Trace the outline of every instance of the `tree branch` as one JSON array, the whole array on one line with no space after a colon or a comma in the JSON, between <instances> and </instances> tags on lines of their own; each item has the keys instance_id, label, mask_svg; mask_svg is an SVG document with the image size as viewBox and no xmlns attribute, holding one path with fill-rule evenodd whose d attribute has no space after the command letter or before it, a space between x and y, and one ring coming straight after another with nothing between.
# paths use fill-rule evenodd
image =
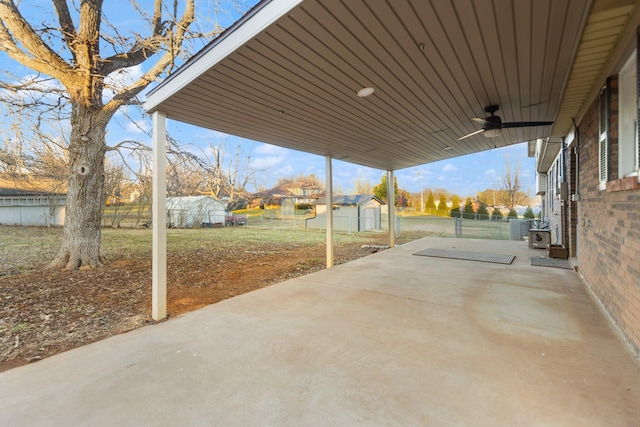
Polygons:
<instances>
[{"instance_id":1,"label":"tree branch","mask_svg":"<svg viewBox=\"0 0 640 427\"><path fill-rule=\"evenodd\" d=\"M64 39L72 54L74 62L77 60L75 50L75 43L77 35L76 30L69 11L68 6L65 0L51 0L54 6L57 14L60 25L60 31L62 32Z\"/></svg>"},{"instance_id":2,"label":"tree branch","mask_svg":"<svg viewBox=\"0 0 640 427\"><path fill-rule=\"evenodd\" d=\"M122 90L108 102L104 109L106 113L113 115L116 110L128 100L136 96L150 84L156 80L159 76L173 65L175 57L181 50L188 28L194 21L195 17L194 0L187 0L184 14L176 26L175 33L171 33L171 36L168 41L168 49L150 69L135 82Z\"/></svg>"},{"instance_id":3,"label":"tree branch","mask_svg":"<svg viewBox=\"0 0 640 427\"><path fill-rule=\"evenodd\" d=\"M70 66L42 40L27 21L21 15L13 1L5 0L0 0L0 50L4 51L13 59L30 68L56 78L66 85L69 81L68 74L71 70ZM17 45L16 39L20 41L26 50L26 52Z\"/></svg>"},{"instance_id":4,"label":"tree branch","mask_svg":"<svg viewBox=\"0 0 640 427\"><path fill-rule=\"evenodd\" d=\"M165 30L162 21L162 0L155 0L154 5L154 11L152 19L153 25L152 35L145 39L140 40L127 52L117 54L102 60L99 66L99 72L105 76L118 69L131 67L140 64L159 51L162 45ZM193 9L193 0L187 1L187 9L191 6Z\"/></svg>"}]
</instances>

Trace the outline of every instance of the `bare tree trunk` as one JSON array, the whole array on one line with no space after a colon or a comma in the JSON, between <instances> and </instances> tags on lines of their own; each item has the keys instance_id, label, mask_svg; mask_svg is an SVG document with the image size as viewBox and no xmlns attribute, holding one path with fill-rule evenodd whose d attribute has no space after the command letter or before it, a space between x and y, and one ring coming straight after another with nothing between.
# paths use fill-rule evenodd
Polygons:
<instances>
[{"instance_id":1,"label":"bare tree trunk","mask_svg":"<svg viewBox=\"0 0 640 427\"><path fill-rule=\"evenodd\" d=\"M102 254L100 248L101 235L102 195L104 180L104 169L106 122L101 111L74 104L72 115L72 128L69 149L69 161L70 165L63 245L49 267L75 269L85 266L93 268L105 265L107 260Z\"/></svg>"}]
</instances>

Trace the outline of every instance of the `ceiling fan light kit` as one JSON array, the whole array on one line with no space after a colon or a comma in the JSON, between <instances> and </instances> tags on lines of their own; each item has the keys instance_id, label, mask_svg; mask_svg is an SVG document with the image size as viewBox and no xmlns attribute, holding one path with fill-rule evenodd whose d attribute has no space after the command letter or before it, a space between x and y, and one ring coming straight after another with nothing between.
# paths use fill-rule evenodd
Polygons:
<instances>
[{"instance_id":1,"label":"ceiling fan light kit","mask_svg":"<svg viewBox=\"0 0 640 427\"><path fill-rule=\"evenodd\" d=\"M493 129L485 129L483 132L483 136L486 137L491 138L496 137L501 135L502 131L503 130L499 128L495 128Z\"/></svg>"}]
</instances>

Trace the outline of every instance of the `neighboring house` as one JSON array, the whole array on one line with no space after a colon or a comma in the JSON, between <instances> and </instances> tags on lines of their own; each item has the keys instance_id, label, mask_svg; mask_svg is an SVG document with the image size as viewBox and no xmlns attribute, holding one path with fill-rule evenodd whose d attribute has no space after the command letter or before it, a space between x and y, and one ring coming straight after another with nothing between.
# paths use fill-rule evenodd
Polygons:
<instances>
[{"instance_id":1,"label":"neighboring house","mask_svg":"<svg viewBox=\"0 0 640 427\"><path fill-rule=\"evenodd\" d=\"M209 196L191 196L187 197L170 197L166 199L167 222L168 227L185 228L201 227L204 222L207 226L217 224L221 226L225 224L226 207L224 203Z\"/></svg>"},{"instance_id":2,"label":"neighboring house","mask_svg":"<svg viewBox=\"0 0 640 427\"><path fill-rule=\"evenodd\" d=\"M381 227L381 208L385 203L380 199L373 195L345 195L333 197L333 221L334 229L343 231L356 232L370 230L379 230ZM326 220L327 206L326 197L317 200L314 204L316 215L314 218L309 218L306 223L307 228L326 229Z\"/></svg>"},{"instance_id":3,"label":"neighboring house","mask_svg":"<svg viewBox=\"0 0 640 427\"><path fill-rule=\"evenodd\" d=\"M249 200L248 207L253 208L258 208L265 209L265 203L269 203L270 201L275 200L279 198L290 198L295 204L295 194L285 188L281 187L274 187L274 188L267 190L255 193L251 195Z\"/></svg>"},{"instance_id":4,"label":"neighboring house","mask_svg":"<svg viewBox=\"0 0 640 427\"><path fill-rule=\"evenodd\" d=\"M296 204L312 204L324 195L324 190L320 187L316 185L307 183L298 183L298 185L287 187L296 195L294 200Z\"/></svg>"},{"instance_id":5,"label":"neighboring house","mask_svg":"<svg viewBox=\"0 0 640 427\"><path fill-rule=\"evenodd\" d=\"M252 195L252 206L263 206L267 200L282 197L287 197L291 198L294 204L312 204L317 200L324 195L324 191L321 187L311 184L299 182L287 184L285 187L276 187Z\"/></svg>"},{"instance_id":6,"label":"neighboring house","mask_svg":"<svg viewBox=\"0 0 640 427\"><path fill-rule=\"evenodd\" d=\"M66 195L62 194L54 194L35 191L0 188L0 224L10 225L33 226L60 226L64 225L66 209Z\"/></svg>"},{"instance_id":7,"label":"neighboring house","mask_svg":"<svg viewBox=\"0 0 640 427\"><path fill-rule=\"evenodd\" d=\"M549 220L552 240L568 248L569 255L576 258L579 273L638 354L640 350L640 177L640 151L638 111L640 91L637 84L640 65L638 29L634 27L625 29L632 36L620 38L626 42L611 49L610 66L602 71L600 80L596 80L590 91L593 96L587 102L582 115L576 118L574 129L562 139L540 140L528 148L531 156L535 150L538 186L537 191L543 198L542 217Z\"/></svg>"}]
</instances>

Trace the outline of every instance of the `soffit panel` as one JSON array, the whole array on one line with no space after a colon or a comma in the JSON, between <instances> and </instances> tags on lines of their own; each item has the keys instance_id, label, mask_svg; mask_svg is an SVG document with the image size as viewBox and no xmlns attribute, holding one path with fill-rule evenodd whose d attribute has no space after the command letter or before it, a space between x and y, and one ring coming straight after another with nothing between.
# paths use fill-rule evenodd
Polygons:
<instances>
[{"instance_id":1,"label":"soffit panel","mask_svg":"<svg viewBox=\"0 0 640 427\"><path fill-rule=\"evenodd\" d=\"M169 118L248 138L381 169L394 170L567 132L571 118L581 109L632 8L605 0L595 1L599 15L588 18L591 0L464 0L442 1L410 0L379 1L349 0L306 0L185 86L153 108L166 111ZM457 138L479 128L470 118L485 117L484 106L498 103L503 121L557 121L552 126L505 129L499 138L485 138L480 134L457 142ZM375 87L374 95L360 99L354 94L365 85ZM582 38L582 28L588 20L587 29Z\"/></svg>"}]
</instances>

